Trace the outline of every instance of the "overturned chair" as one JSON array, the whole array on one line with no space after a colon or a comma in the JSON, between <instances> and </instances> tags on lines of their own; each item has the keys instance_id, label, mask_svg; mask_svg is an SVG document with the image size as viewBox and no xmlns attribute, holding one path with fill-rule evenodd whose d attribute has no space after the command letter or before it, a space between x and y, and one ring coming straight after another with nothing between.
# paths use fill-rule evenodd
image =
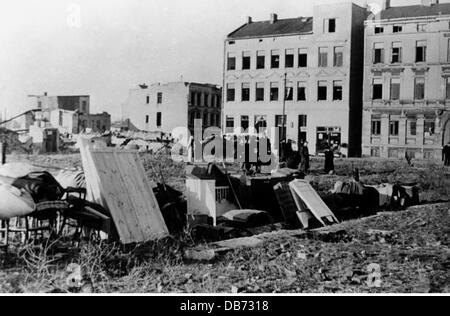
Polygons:
<instances>
[{"instance_id":1,"label":"overturned chair","mask_svg":"<svg viewBox=\"0 0 450 316\"><path fill-rule=\"evenodd\" d=\"M86 189L69 187L65 189L47 172L37 172L18 179L9 179L10 185L11 197L16 199L17 210L13 213L9 210L3 211L4 216L0 216L0 246L8 247L10 243L10 234L22 234L22 242L28 242L33 236L36 240L39 234L43 239L46 231L50 238L57 238L61 236L65 229L72 228L76 237L80 238L84 229L90 235L92 231L99 231L110 232L110 218L106 210L100 206L86 200ZM40 201L40 194L45 196L44 201ZM40 187L42 183L46 185Z\"/></svg>"}]
</instances>

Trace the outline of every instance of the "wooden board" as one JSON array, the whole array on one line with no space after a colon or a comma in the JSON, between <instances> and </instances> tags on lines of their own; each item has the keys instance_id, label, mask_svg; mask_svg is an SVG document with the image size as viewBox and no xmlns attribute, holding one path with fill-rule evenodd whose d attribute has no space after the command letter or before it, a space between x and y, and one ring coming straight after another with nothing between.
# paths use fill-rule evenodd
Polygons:
<instances>
[{"instance_id":1,"label":"wooden board","mask_svg":"<svg viewBox=\"0 0 450 316\"><path fill-rule=\"evenodd\" d=\"M80 144L83 164L86 176L86 184L90 195L94 201L109 210L122 243L126 244L144 242L165 237L169 234L151 186L151 181L147 179L145 171L137 152L119 151L108 149L92 149L89 140L81 140Z\"/></svg>"},{"instance_id":2,"label":"wooden board","mask_svg":"<svg viewBox=\"0 0 450 316\"><path fill-rule=\"evenodd\" d=\"M315 218L324 226L331 224L339 223L339 221L314 189L307 181L303 180L293 180L289 185L296 201L297 205L301 210L305 208L314 215Z\"/></svg>"}]
</instances>

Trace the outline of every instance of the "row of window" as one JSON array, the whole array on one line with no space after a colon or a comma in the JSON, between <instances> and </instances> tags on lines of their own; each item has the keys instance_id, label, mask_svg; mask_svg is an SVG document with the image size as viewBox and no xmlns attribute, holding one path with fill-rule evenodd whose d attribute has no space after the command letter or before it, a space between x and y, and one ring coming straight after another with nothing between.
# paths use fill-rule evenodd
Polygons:
<instances>
[{"instance_id":1,"label":"row of window","mask_svg":"<svg viewBox=\"0 0 450 316\"><path fill-rule=\"evenodd\" d=\"M162 92L158 92L156 95L156 103L158 104L162 104L163 100L163 94ZM147 95L146 98L146 104L150 104L151 100L151 96L149 95Z\"/></svg>"},{"instance_id":2,"label":"row of window","mask_svg":"<svg viewBox=\"0 0 450 316\"><path fill-rule=\"evenodd\" d=\"M156 115L156 124L157 128L161 128L162 126L162 114L161 112L157 112ZM145 123L148 124L150 123L150 116L148 115L146 115L145 119Z\"/></svg>"},{"instance_id":3,"label":"row of window","mask_svg":"<svg viewBox=\"0 0 450 316\"><path fill-rule=\"evenodd\" d=\"M401 158L405 157L405 153L406 154L413 159L421 158L429 160L434 159L435 159L435 151L431 150L423 150L423 154L422 156L420 153L422 150L418 149L409 148L405 149L393 148L388 148L388 158ZM371 157L381 157L381 148L379 147L372 147L371 150Z\"/></svg>"},{"instance_id":4,"label":"row of window","mask_svg":"<svg viewBox=\"0 0 450 316\"><path fill-rule=\"evenodd\" d=\"M220 95L197 92L191 92L190 95L190 104L193 106L200 106L213 107L220 108L221 106L221 99Z\"/></svg>"},{"instance_id":5,"label":"row of window","mask_svg":"<svg viewBox=\"0 0 450 316\"><path fill-rule=\"evenodd\" d=\"M267 115L254 115L254 124L253 126L258 133L262 133L266 131L268 126ZM236 128L235 123L235 116L226 116L226 133L234 133ZM239 127L244 131L244 133L249 131L250 125L250 116L246 115L242 115L240 118L240 123ZM286 128L287 115L275 115L275 127L282 127ZM300 127L307 127L307 117L308 116L304 115L299 116Z\"/></svg>"},{"instance_id":6,"label":"row of window","mask_svg":"<svg viewBox=\"0 0 450 316\"><path fill-rule=\"evenodd\" d=\"M405 25L399 24L394 24L390 30L388 30L388 26L376 26L374 29L374 33L377 34L382 34L390 32L394 33L400 33L404 31L405 27ZM427 32L427 28L428 24L426 23L418 23L416 26L416 31L420 33ZM449 30L450 28L450 22L449 24Z\"/></svg>"},{"instance_id":7,"label":"row of window","mask_svg":"<svg viewBox=\"0 0 450 316\"><path fill-rule=\"evenodd\" d=\"M434 137L435 133L436 123L433 118L426 118L424 122L424 137L429 138ZM371 123L371 132L372 136L381 136L382 132L382 122L381 117L377 116L373 116ZM406 127L406 135L408 136L417 137L417 119L414 117L408 117ZM400 133L400 121L397 119L392 119L392 117L389 121L389 136L397 137Z\"/></svg>"},{"instance_id":8,"label":"row of window","mask_svg":"<svg viewBox=\"0 0 450 316\"><path fill-rule=\"evenodd\" d=\"M293 49L286 49L284 53L284 68L304 68L308 67L308 48L300 48L297 52ZM241 58L241 70L260 69L266 69L267 65L266 51L258 50L260 51L256 51L256 56L252 56L252 51L243 51ZM329 60L330 48L326 47L320 47L318 50L318 67L329 67ZM332 49L333 55L333 59L332 63L333 67L342 67L344 58L344 47L339 46ZM270 53L269 65L271 69L277 69L281 67L280 50L271 50ZM237 53L229 53L227 59L227 70L232 71L237 70ZM295 61L295 56L297 53L297 61ZM252 59L256 61L252 64Z\"/></svg>"},{"instance_id":9,"label":"row of window","mask_svg":"<svg viewBox=\"0 0 450 316\"><path fill-rule=\"evenodd\" d=\"M425 77L416 77L413 82L414 86L414 100L425 100L426 96L426 91L425 86L426 82ZM372 100L383 100L384 92L384 88L383 79L379 78L374 78L372 86ZM390 81L390 100L397 101L401 99L401 83L400 78L392 78ZM445 98L450 100L450 78L445 78L445 83L446 87L445 92L446 93Z\"/></svg>"},{"instance_id":10,"label":"row of window","mask_svg":"<svg viewBox=\"0 0 450 316\"><path fill-rule=\"evenodd\" d=\"M195 120L198 119L202 119L202 123L204 127L215 126L219 127L220 126L221 118L220 114L203 112L205 113L202 114L201 112L195 111L197 112L191 112L189 115L189 124L191 127L194 126Z\"/></svg>"},{"instance_id":11,"label":"row of window","mask_svg":"<svg viewBox=\"0 0 450 316\"><path fill-rule=\"evenodd\" d=\"M285 88L284 97L285 101L307 101L307 82L298 81L294 89L294 82L288 81ZM271 82L269 85L269 101L276 102L283 98L282 89L279 82ZM318 81L317 86L317 101L328 101L328 94L329 82L324 80L325 81ZM343 99L343 81L337 80L332 82L332 101L339 101ZM265 101L266 95L266 83L262 82L254 84L254 100L257 102ZM249 102L251 99L251 89L252 87L250 83L242 83L240 87L241 93L241 102ZM233 82L227 85L226 96L228 102L233 102L237 101L236 94L236 86Z\"/></svg>"},{"instance_id":12,"label":"row of window","mask_svg":"<svg viewBox=\"0 0 450 316\"><path fill-rule=\"evenodd\" d=\"M391 55L390 63L394 64L403 62L403 53L402 42L393 42L390 49ZM373 64L380 64L389 63L385 57L385 50L384 43L375 43L373 53ZM415 49L415 62L418 63L427 61L427 41L417 41Z\"/></svg>"}]
</instances>

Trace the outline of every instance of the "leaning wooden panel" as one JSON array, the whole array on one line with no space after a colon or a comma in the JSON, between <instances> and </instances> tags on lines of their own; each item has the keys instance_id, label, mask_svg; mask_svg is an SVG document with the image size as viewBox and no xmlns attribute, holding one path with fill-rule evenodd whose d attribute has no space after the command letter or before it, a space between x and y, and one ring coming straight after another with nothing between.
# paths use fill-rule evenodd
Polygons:
<instances>
[{"instance_id":1,"label":"leaning wooden panel","mask_svg":"<svg viewBox=\"0 0 450 316\"><path fill-rule=\"evenodd\" d=\"M303 180L293 180L289 185L293 192L295 198L298 196L303 202L311 213L316 217L323 226L327 226L327 224L339 223L339 221L328 207L323 201L319 195L314 189L307 181Z\"/></svg>"},{"instance_id":2,"label":"leaning wooden panel","mask_svg":"<svg viewBox=\"0 0 450 316\"><path fill-rule=\"evenodd\" d=\"M164 237L168 235L168 230L161 213L158 204L137 153L133 152L126 152L99 150L90 150L94 168L98 176L102 195L110 212L115 224L121 240L124 244L139 242L143 242Z\"/></svg>"}]
</instances>

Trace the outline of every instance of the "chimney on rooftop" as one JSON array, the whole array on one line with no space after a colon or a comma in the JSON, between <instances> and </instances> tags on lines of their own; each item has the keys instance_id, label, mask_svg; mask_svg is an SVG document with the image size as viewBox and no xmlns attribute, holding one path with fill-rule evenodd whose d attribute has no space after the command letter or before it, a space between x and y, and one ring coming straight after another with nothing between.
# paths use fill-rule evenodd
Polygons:
<instances>
[{"instance_id":1,"label":"chimney on rooftop","mask_svg":"<svg viewBox=\"0 0 450 316\"><path fill-rule=\"evenodd\" d=\"M271 16L270 23L273 24L277 22L278 20L278 15L274 13L272 13Z\"/></svg>"},{"instance_id":2,"label":"chimney on rooftop","mask_svg":"<svg viewBox=\"0 0 450 316\"><path fill-rule=\"evenodd\" d=\"M247 24L251 24L253 21L252 22L252 18L253 17L249 16L247 18Z\"/></svg>"},{"instance_id":3,"label":"chimney on rooftop","mask_svg":"<svg viewBox=\"0 0 450 316\"><path fill-rule=\"evenodd\" d=\"M383 1L383 5L382 9L384 10L388 10L387 9L391 8L391 0L385 0Z\"/></svg>"}]
</instances>

